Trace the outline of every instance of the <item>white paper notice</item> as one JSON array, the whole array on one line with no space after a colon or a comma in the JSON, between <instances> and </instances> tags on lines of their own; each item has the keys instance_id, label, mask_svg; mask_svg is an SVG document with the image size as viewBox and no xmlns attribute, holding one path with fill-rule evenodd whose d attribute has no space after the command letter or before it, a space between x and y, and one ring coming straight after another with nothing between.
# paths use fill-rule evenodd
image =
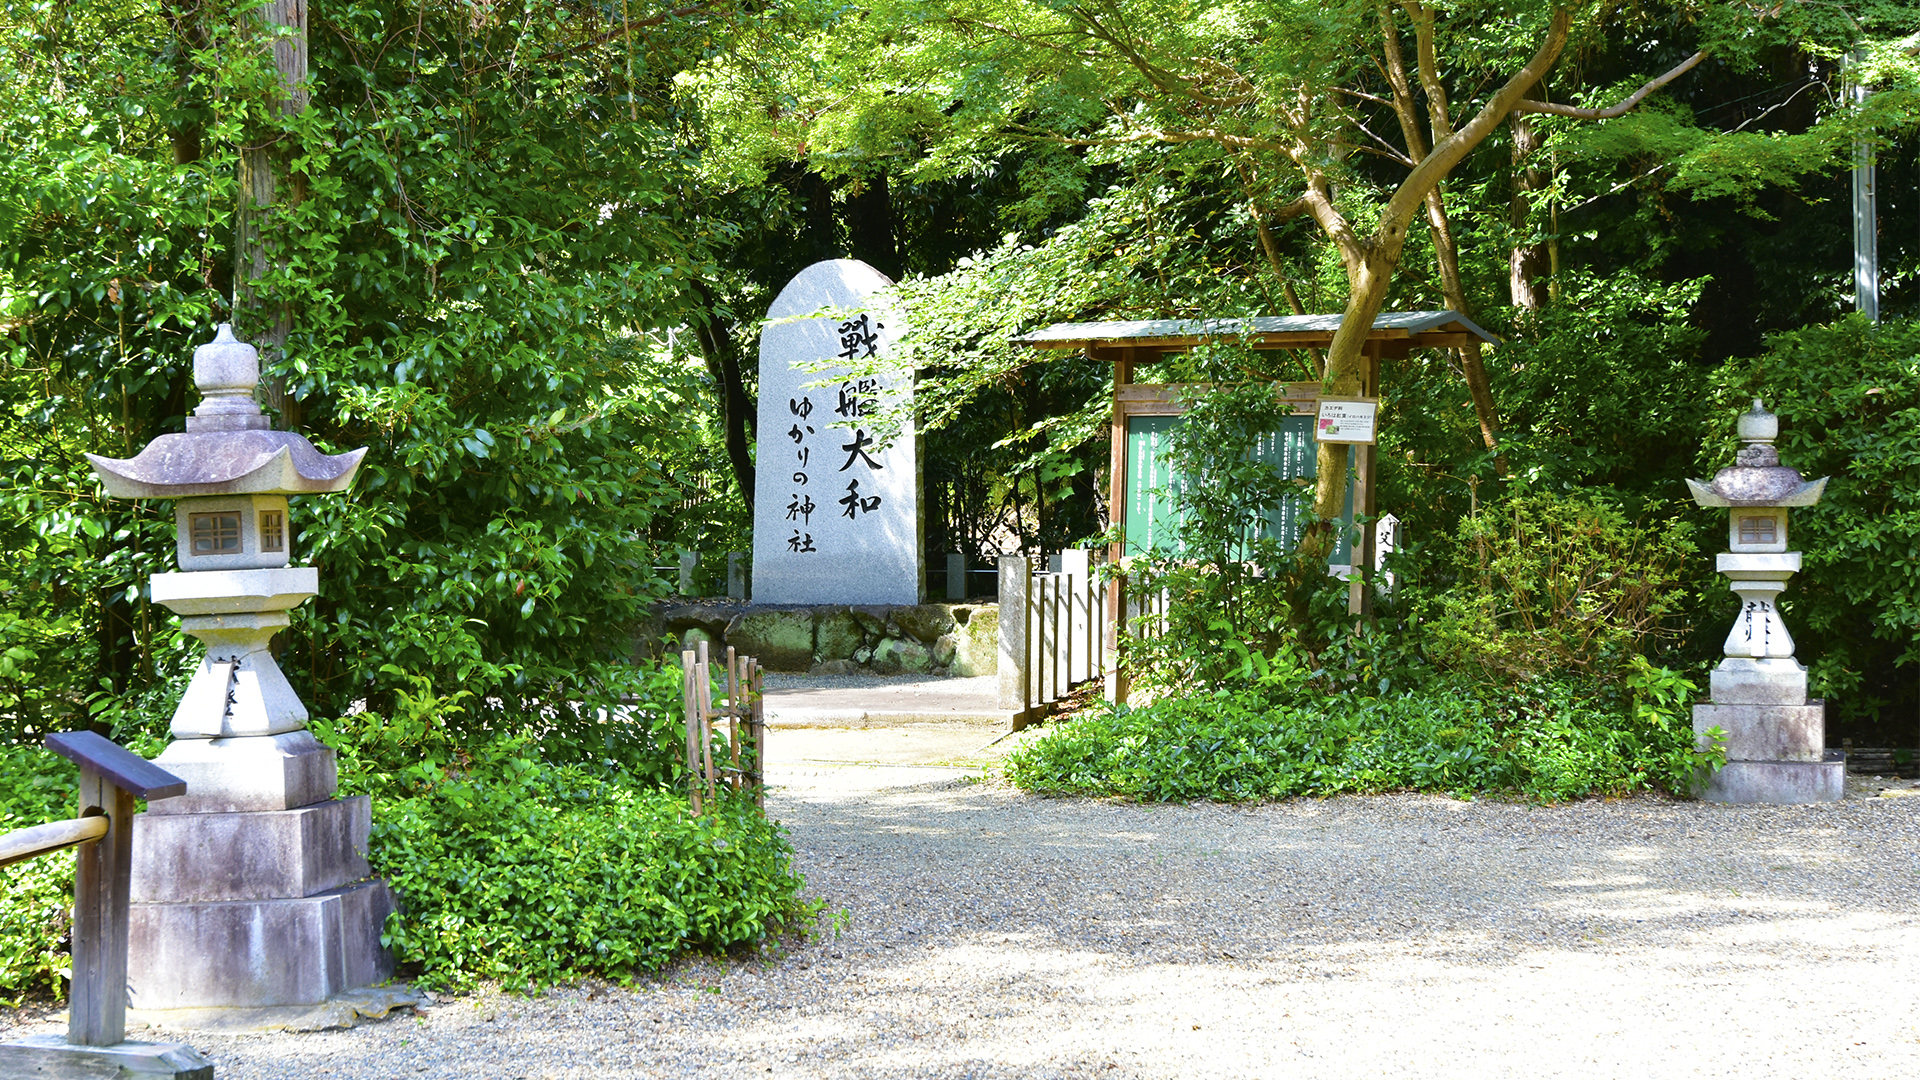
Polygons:
<instances>
[{"instance_id":1,"label":"white paper notice","mask_svg":"<svg viewBox=\"0 0 1920 1080\"><path fill-rule=\"evenodd\" d=\"M1373 444L1376 440L1376 423L1378 402L1369 400L1343 400L1321 399L1318 404L1316 439L1325 442Z\"/></svg>"}]
</instances>

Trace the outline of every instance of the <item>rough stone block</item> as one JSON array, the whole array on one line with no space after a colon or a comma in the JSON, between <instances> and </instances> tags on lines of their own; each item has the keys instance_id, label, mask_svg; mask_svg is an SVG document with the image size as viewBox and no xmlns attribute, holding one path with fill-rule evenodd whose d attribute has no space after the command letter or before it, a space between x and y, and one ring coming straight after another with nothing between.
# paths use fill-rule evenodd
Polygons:
<instances>
[{"instance_id":1,"label":"rough stone block","mask_svg":"<svg viewBox=\"0 0 1920 1080\"><path fill-rule=\"evenodd\" d=\"M756 657L767 670L784 672L805 672L812 666L815 646L813 614L808 609L779 609L746 612L735 617L726 629L725 640L743 654Z\"/></svg>"},{"instance_id":2,"label":"rough stone block","mask_svg":"<svg viewBox=\"0 0 1920 1080\"><path fill-rule=\"evenodd\" d=\"M676 632L692 628L702 629L716 639L721 637L734 617L741 613L738 605L702 604L697 603L668 606L658 614L668 629Z\"/></svg>"},{"instance_id":3,"label":"rough stone block","mask_svg":"<svg viewBox=\"0 0 1920 1080\"><path fill-rule=\"evenodd\" d=\"M819 664L849 659L864 643L864 635L858 621L850 610L842 608L830 608L819 612L815 624L814 660Z\"/></svg>"},{"instance_id":4,"label":"rough stone block","mask_svg":"<svg viewBox=\"0 0 1920 1080\"><path fill-rule=\"evenodd\" d=\"M1822 761L1730 761L1707 781L1699 796L1706 801L1741 804L1801 804L1841 800L1844 794L1845 766L1841 751L1829 751Z\"/></svg>"},{"instance_id":5,"label":"rough stone block","mask_svg":"<svg viewBox=\"0 0 1920 1080\"><path fill-rule=\"evenodd\" d=\"M883 606L855 606L849 609L863 631L871 641L886 636L898 636L898 628L892 625L890 617L891 609Z\"/></svg>"},{"instance_id":6,"label":"rough stone block","mask_svg":"<svg viewBox=\"0 0 1920 1080\"><path fill-rule=\"evenodd\" d=\"M999 672L999 609L994 604L967 608L956 608L955 656L949 665L950 674L962 677L993 676Z\"/></svg>"},{"instance_id":7,"label":"rough stone block","mask_svg":"<svg viewBox=\"0 0 1920 1080\"><path fill-rule=\"evenodd\" d=\"M148 813L155 815L220 813L283 810L330 800L338 786L335 753L303 730L275 735L209 739L177 739L156 759L156 763L189 783L186 795L149 802Z\"/></svg>"},{"instance_id":8,"label":"rough stone block","mask_svg":"<svg viewBox=\"0 0 1920 1080\"><path fill-rule=\"evenodd\" d=\"M1718 725L1726 734L1726 752L1729 760L1762 761L1821 761L1825 753L1823 701L1800 705L1737 705L1705 704L1695 706L1693 716L1694 731L1702 740L1709 729Z\"/></svg>"},{"instance_id":9,"label":"rough stone block","mask_svg":"<svg viewBox=\"0 0 1920 1080\"><path fill-rule=\"evenodd\" d=\"M110 1046L73 1046L59 1034L26 1035L0 1045L0 1076L44 1078L48 1080L96 1080L213 1080L214 1065L188 1044L126 1041Z\"/></svg>"},{"instance_id":10,"label":"rough stone block","mask_svg":"<svg viewBox=\"0 0 1920 1080\"><path fill-rule=\"evenodd\" d=\"M892 621L908 635L922 643L930 644L953 629L956 624L950 606L941 604L923 604L914 606L894 608L891 614Z\"/></svg>"},{"instance_id":11,"label":"rough stone block","mask_svg":"<svg viewBox=\"0 0 1920 1080\"><path fill-rule=\"evenodd\" d=\"M291 810L252 813L136 815L134 829L131 899L135 902L246 900L304 897L331 890L369 875L366 853L370 826L370 801L365 795Z\"/></svg>"},{"instance_id":12,"label":"rough stone block","mask_svg":"<svg viewBox=\"0 0 1920 1080\"><path fill-rule=\"evenodd\" d=\"M1801 705L1807 702L1807 669L1795 659L1756 659L1728 657L1710 671L1710 694L1712 702L1719 705Z\"/></svg>"},{"instance_id":13,"label":"rough stone block","mask_svg":"<svg viewBox=\"0 0 1920 1080\"><path fill-rule=\"evenodd\" d=\"M659 659L665 650L665 642L670 636L666 621L658 612L648 611L640 616L633 625L631 655L633 662L637 663Z\"/></svg>"},{"instance_id":14,"label":"rough stone block","mask_svg":"<svg viewBox=\"0 0 1920 1080\"><path fill-rule=\"evenodd\" d=\"M868 665L876 674L925 673L932 667L931 654L927 648L915 641L888 637L875 646Z\"/></svg>"},{"instance_id":15,"label":"rough stone block","mask_svg":"<svg viewBox=\"0 0 1920 1080\"><path fill-rule=\"evenodd\" d=\"M384 880L373 879L315 896L296 899L151 904L132 903L129 922L129 986L131 1007L143 1010L317 1004L343 991L383 981L392 976L392 958L378 940L395 902Z\"/></svg>"},{"instance_id":16,"label":"rough stone block","mask_svg":"<svg viewBox=\"0 0 1920 1080\"><path fill-rule=\"evenodd\" d=\"M955 635L949 634L941 637L934 642L931 651L931 658L934 665L940 667L948 667L952 662L957 652L957 639Z\"/></svg>"}]
</instances>

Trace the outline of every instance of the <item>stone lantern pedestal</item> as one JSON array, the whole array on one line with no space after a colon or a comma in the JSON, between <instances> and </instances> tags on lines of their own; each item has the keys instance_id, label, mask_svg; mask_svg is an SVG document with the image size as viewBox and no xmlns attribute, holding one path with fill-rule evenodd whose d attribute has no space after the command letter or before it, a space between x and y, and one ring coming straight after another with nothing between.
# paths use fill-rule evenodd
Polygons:
<instances>
[{"instance_id":1,"label":"stone lantern pedestal","mask_svg":"<svg viewBox=\"0 0 1920 1080\"><path fill-rule=\"evenodd\" d=\"M1807 669L1794 658L1795 646L1775 602L1801 564L1801 552L1788 551L1787 520L1789 508L1815 505L1827 480L1805 481L1797 471L1781 466L1774 444L1779 421L1757 401L1738 423L1743 444L1734 466L1719 470L1712 482L1687 481L1698 505L1729 510L1729 550L1717 557L1717 567L1741 601L1741 610L1723 645L1724 658L1710 673L1710 701L1694 708L1694 729L1703 749L1713 727L1725 732L1726 765L1708 780L1700 792L1702 799L1721 802L1787 804L1838 800L1844 793L1844 761L1841 752L1825 749L1824 702L1807 698Z\"/></svg>"},{"instance_id":2,"label":"stone lantern pedestal","mask_svg":"<svg viewBox=\"0 0 1920 1080\"><path fill-rule=\"evenodd\" d=\"M128 982L132 1006L149 1017L198 1026L223 1026L223 1013L244 1026L349 1019L327 1014L330 999L391 978L393 963L379 938L395 902L385 882L371 877L366 857L371 818L368 798L338 799L335 755L304 730L309 714L269 652L270 639L290 623L287 612L318 593L317 569L292 565L287 495L345 491L365 451L324 456L299 434L272 431L252 396L258 378L257 354L222 325L216 340L194 352L195 383L205 396L182 434L162 435L132 460L88 456L110 496L175 499L178 571L152 577L151 598L180 614L182 629L207 649L171 720L173 741L157 760L188 783L186 795L153 801L134 823ZM384 1011L377 1001L355 1011Z\"/></svg>"}]
</instances>

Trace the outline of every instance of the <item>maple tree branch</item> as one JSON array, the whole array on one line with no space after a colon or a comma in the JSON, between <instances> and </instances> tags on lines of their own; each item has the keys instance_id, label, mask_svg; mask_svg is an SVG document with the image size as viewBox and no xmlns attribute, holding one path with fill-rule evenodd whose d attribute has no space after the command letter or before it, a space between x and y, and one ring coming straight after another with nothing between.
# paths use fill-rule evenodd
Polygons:
<instances>
[{"instance_id":1,"label":"maple tree branch","mask_svg":"<svg viewBox=\"0 0 1920 1080\"><path fill-rule=\"evenodd\" d=\"M1585 119L1608 119L1620 117L1636 106L1650 94L1673 81L1703 61L1708 53L1700 50L1662 75L1648 82L1626 98L1612 106L1601 108L1586 108L1528 99L1517 102L1512 111L1526 113L1539 113Z\"/></svg>"}]
</instances>

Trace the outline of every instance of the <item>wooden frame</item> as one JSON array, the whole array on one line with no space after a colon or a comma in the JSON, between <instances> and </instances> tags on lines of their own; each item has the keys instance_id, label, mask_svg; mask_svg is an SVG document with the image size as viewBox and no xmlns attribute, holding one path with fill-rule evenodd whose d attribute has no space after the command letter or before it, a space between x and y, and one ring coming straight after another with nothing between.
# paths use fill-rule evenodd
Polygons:
<instances>
[{"instance_id":1,"label":"wooden frame","mask_svg":"<svg viewBox=\"0 0 1920 1080\"><path fill-rule=\"evenodd\" d=\"M1109 520L1125 529L1128 423L1135 416L1178 415L1185 411L1178 399L1179 391L1203 384L1136 384L1137 368L1208 342L1236 343L1256 350L1327 348L1345 319L1339 314L1234 319L1140 320L1121 322L1059 324L1015 339L1038 349L1081 349L1089 358L1113 363L1109 497ZM1455 311L1385 313L1376 318L1365 343L1360 397L1381 398L1381 362L1385 357L1404 358L1417 348L1457 348L1474 342L1497 343L1498 339ZM1106 595L1108 698L1124 701L1127 681L1114 656L1126 607L1124 578L1116 578ZM1377 448L1371 444L1354 444L1353 513L1359 521L1377 517ZM1295 402L1295 412L1313 412L1322 393L1321 383L1285 383L1282 400ZM1356 571L1371 566L1375 557L1373 529L1358 528L1353 541L1351 567ZM1350 614L1362 615L1371 607L1371 591L1365 587L1362 571L1348 573ZM1109 561L1118 566L1124 556L1124 544L1110 544Z\"/></svg>"}]
</instances>

